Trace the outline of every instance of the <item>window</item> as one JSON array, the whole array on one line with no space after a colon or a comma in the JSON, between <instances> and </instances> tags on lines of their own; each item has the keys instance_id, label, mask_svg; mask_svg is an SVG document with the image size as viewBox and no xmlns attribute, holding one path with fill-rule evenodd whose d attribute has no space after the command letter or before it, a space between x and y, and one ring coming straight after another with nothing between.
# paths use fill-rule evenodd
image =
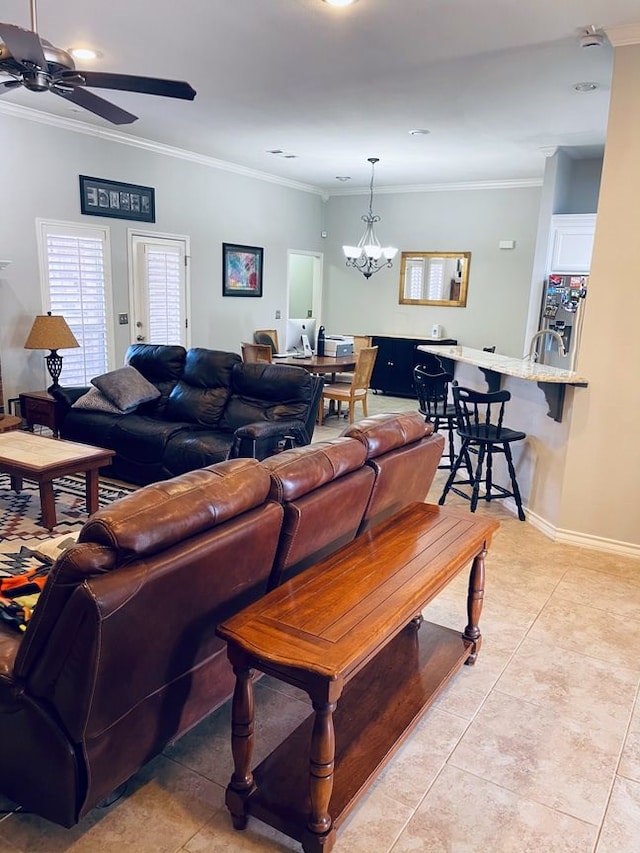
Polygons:
<instances>
[{"instance_id":1,"label":"window","mask_svg":"<svg viewBox=\"0 0 640 853\"><path fill-rule=\"evenodd\" d=\"M109 370L112 359L113 345L111 331L111 283L109 233L108 229L69 223L37 220L44 310L63 315L81 347L63 352L63 370L60 382L65 385L87 385L92 378Z\"/></svg>"}]
</instances>

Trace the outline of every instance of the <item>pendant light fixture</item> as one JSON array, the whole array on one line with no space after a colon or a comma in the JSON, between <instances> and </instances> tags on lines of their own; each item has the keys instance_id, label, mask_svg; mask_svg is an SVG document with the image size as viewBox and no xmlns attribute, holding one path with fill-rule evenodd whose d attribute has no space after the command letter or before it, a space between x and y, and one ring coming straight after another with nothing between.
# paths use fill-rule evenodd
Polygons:
<instances>
[{"instance_id":1,"label":"pendant light fixture","mask_svg":"<svg viewBox=\"0 0 640 853\"><path fill-rule=\"evenodd\" d=\"M343 245L343 251L346 257L346 265L357 269L368 279L376 272L385 267L391 267L393 259L397 253L398 249L393 247L382 247L375 233L375 224L380 221L380 217L372 212L375 163L379 162L379 158L372 157L367 159L371 164L370 198L368 213L360 218L365 222L366 228L357 246Z\"/></svg>"}]
</instances>

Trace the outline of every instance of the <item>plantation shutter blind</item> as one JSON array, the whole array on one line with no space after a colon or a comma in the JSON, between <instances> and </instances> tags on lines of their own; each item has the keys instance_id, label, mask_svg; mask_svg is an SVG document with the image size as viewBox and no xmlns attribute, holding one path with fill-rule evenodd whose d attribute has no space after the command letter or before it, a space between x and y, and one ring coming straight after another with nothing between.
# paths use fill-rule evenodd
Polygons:
<instances>
[{"instance_id":1,"label":"plantation shutter blind","mask_svg":"<svg viewBox=\"0 0 640 853\"><path fill-rule=\"evenodd\" d=\"M109 370L110 336L107 295L110 291L106 234L103 230L84 229L53 223L42 223L41 243L43 251L44 276L48 310L65 318L79 344L79 348L63 351L63 367L61 383L65 385L88 385L91 379Z\"/></svg>"},{"instance_id":2,"label":"plantation shutter blind","mask_svg":"<svg viewBox=\"0 0 640 853\"><path fill-rule=\"evenodd\" d=\"M444 259L436 259L432 258L429 265L429 279L427 287L427 299L432 300L441 300L445 298L444 293L444 269L445 263Z\"/></svg>"},{"instance_id":3,"label":"plantation shutter blind","mask_svg":"<svg viewBox=\"0 0 640 853\"><path fill-rule=\"evenodd\" d=\"M184 252L178 247L152 246L148 244L145 248L146 274L148 291L149 333L149 342L177 345L181 343L182 327L182 275L184 267Z\"/></svg>"},{"instance_id":4,"label":"plantation shutter blind","mask_svg":"<svg viewBox=\"0 0 640 853\"><path fill-rule=\"evenodd\" d=\"M424 269L425 263L423 258L407 258L405 265L405 280L409 285L409 298L414 299L424 299Z\"/></svg>"}]
</instances>

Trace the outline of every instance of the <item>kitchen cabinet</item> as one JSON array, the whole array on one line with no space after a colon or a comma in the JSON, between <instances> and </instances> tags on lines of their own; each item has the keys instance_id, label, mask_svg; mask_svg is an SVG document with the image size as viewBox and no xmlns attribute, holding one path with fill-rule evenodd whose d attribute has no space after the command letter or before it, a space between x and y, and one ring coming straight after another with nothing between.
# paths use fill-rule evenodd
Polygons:
<instances>
[{"instance_id":1,"label":"kitchen cabinet","mask_svg":"<svg viewBox=\"0 0 640 853\"><path fill-rule=\"evenodd\" d=\"M424 356L415 348L420 345L456 345L457 341L453 339L436 339L373 335L372 340L372 346L378 346L378 351L370 383L370 389L395 396L416 398L413 383L413 368L424 360ZM453 363L444 364L445 369L452 371Z\"/></svg>"},{"instance_id":2,"label":"kitchen cabinet","mask_svg":"<svg viewBox=\"0 0 640 853\"><path fill-rule=\"evenodd\" d=\"M551 222L550 244L548 268L549 272L558 273L588 273L590 269L595 230L596 214L554 215Z\"/></svg>"}]
</instances>

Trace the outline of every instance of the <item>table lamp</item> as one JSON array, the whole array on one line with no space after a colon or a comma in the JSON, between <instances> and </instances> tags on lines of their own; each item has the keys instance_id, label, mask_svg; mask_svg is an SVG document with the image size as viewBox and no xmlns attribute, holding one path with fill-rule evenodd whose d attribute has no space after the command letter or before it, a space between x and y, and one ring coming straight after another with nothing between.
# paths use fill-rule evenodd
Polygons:
<instances>
[{"instance_id":1,"label":"table lamp","mask_svg":"<svg viewBox=\"0 0 640 853\"><path fill-rule=\"evenodd\" d=\"M49 312L45 315L38 315L35 319L28 337L24 345L25 349L48 349L52 352L44 358L53 383L48 390L59 387L59 379L62 368L62 356L58 354L57 350L62 349L80 347L71 330L62 316L53 315Z\"/></svg>"}]
</instances>

